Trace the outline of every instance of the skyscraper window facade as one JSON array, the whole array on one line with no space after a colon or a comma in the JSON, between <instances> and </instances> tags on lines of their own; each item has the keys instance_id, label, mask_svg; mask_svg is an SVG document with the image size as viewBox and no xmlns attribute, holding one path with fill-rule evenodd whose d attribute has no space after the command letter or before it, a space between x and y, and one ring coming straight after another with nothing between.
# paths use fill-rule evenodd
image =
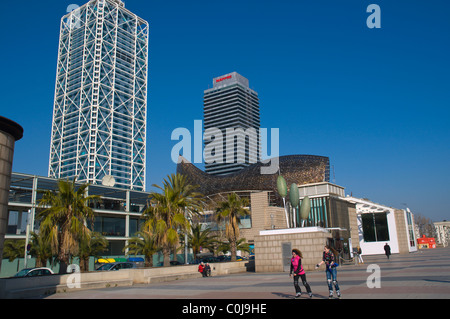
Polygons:
<instances>
[{"instance_id":1,"label":"skyscraper window facade","mask_svg":"<svg viewBox=\"0 0 450 319\"><path fill-rule=\"evenodd\" d=\"M230 73L213 79L213 87L204 91L204 120L205 140L205 172L212 175L225 175L235 173L252 164L260 161L260 139L259 135L260 123L260 115L258 94L249 87L249 80L235 72ZM217 147L218 140L224 147ZM212 160L208 160L208 154ZM218 139L223 139L221 143Z\"/></svg>"},{"instance_id":2,"label":"skyscraper window facade","mask_svg":"<svg viewBox=\"0 0 450 319\"><path fill-rule=\"evenodd\" d=\"M76 176L78 181L100 185L105 176L113 176L114 186L128 189L145 190L146 158L147 87L148 65L148 45L149 27L147 22L126 9L124 3L118 0L93 0L64 16L61 22L51 140L49 167L49 177L58 178L72 178Z\"/></svg>"}]
</instances>

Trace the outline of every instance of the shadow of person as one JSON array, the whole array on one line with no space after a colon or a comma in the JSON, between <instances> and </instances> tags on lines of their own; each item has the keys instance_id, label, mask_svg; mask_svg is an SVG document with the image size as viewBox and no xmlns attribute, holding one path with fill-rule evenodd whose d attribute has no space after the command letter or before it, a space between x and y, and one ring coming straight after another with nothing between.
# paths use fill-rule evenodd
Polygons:
<instances>
[{"instance_id":1,"label":"shadow of person","mask_svg":"<svg viewBox=\"0 0 450 319\"><path fill-rule=\"evenodd\" d=\"M289 294L277 292L272 292L272 294L280 297L286 299L298 299L300 298L296 298L295 294ZM314 299L329 299L328 296L324 296L319 294L314 294L313 292L312 297ZM301 299L311 299L308 294L304 293L302 293Z\"/></svg>"}]
</instances>

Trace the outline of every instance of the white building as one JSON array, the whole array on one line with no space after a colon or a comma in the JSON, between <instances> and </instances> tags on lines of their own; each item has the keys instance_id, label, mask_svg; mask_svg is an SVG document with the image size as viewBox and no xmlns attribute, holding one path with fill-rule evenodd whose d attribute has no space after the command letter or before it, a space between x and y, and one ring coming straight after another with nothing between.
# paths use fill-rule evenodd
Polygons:
<instances>
[{"instance_id":1,"label":"white building","mask_svg":"<svg viewBox=\"0 0 450 319\"><path fill-rule=\"evenodd\" d=\"M390 246L392 254L399 253L407 253L417 251L416 235L415 235L413 214L409 210L397 209L372 202L368 200L349 196L342 198L350 202L356 204L356 210L359 240L359 245L361 248L363 255L368 255L385 254L384 247L386 243ZM358 243L353 243L353 247L357 247Z\"/></svg>"},{"instance_id":2,"label":"white building","mask_svg":"<svg viewBox=\"0 0 450 319\"><path fill-rule=\"evenodd\" d=\"M440 244L446 247L449 245L450 239L450 221L445 220L441 222L435 222L434 224L436 232L436 240L437 244Z\"/></svg>"}]
</instances>

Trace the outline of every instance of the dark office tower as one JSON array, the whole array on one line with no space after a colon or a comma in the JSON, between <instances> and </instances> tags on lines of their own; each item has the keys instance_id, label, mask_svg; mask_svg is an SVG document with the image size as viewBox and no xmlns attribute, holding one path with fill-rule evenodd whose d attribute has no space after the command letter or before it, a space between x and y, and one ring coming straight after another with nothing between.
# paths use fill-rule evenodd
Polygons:
<instances>
[{"instance_id":1,"label":"dark office tower","mask_svg":"<svg viewBox=\"0 0 450 319\"><path fill-rule=\"evenodd\" d=\"M213 88L204 91L204 117L205 171L212 175L224 175L234 173L260 160L260 140L259 136L260 122L259 100L256 92L249 88L249 80L237 73L232 73L222 76L213 79Z\"/></svg>"},{"instance_id":2,"label":"dark office tower","mask_svg":"<svg viewBox=\"0 0 450 319\"><path fill-rule=\"evenodd\" d=\"M78 181L137 190L145 190L146 156L147 86L148 60L148 23L127 9L121 0L92 0L63 17L61 23L50 154L49 169L49 176L55 178L71 179L76 176Z\"/></svg>"}]
</instances>

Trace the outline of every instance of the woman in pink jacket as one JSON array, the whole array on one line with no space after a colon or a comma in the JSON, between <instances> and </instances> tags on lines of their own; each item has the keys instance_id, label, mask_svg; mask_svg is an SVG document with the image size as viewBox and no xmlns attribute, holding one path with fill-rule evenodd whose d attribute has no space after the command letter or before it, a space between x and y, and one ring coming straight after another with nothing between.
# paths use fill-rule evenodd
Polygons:
<instances>
[{"instance_id":1,"label":"woman in pink jacket","mask_svg":"<svg viewBox=\"0 0 450 319\"><path fill-rule=\"evenodd\" d=\"M302 282L305 287L310 298L312 298L312 292L310 287L306 280L306 275L301 263L302 255L302 254L298 249L294 249L293 248L292 253L290 272L290 276L294 275L294 285L296 292L296 296L294 297L299 298L301 295L301 289L299 285L299 278L301 278Z\"/></svg>"}]
</instances>

